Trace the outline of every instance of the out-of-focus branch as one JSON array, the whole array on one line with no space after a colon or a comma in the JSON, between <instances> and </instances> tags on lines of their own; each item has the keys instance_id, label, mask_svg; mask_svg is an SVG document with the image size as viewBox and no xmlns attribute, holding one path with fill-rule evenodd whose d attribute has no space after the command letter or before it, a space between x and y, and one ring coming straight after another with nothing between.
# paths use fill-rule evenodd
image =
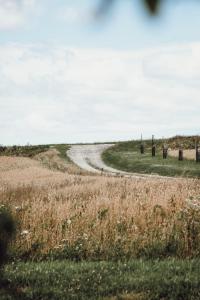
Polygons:
<instances>
[{"instance_id":1,"label":"out-of-focus branch","mask_svg":"<svg viewBox=\"0 0 200 300\"><path fill-rule=\"evenodd\" d=\"M115 1L116 0L101 0L100 4L96 12L96 15L99 16L100 16L106 13L111 7Z\"/></svg>"},{"instance_id":2,"label":"out-of-focus branch","mask_svg":"<svg viewBox=\"0 0 200 300\"><path fill-rule=\"evenodd\" d=\"M150 14L155 15L159 10L160 2L163 0L140 0L144 2L144 5L148 10ZM96 13L97 16L103 15L105 13L109 10L116 0L101 0L101 1Z\"/></svg>"},{"instance_id":3,"label":"out-of-focus branch","mask_svg":"<svg viewBox=\"0 0 200 300\"><path fill-rule=\"evenodd\" d=\"M151 14L156 14L158 12L161 0L144 0L144 2L148 9Z\"/></svg>"}]
</instances>

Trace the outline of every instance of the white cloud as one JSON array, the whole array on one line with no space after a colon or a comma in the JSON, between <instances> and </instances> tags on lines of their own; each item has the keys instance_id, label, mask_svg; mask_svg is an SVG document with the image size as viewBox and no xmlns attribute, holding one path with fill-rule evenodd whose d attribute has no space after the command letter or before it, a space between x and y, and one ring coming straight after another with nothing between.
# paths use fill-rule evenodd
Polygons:
<instances>
[{"instance_id":1,"label":"white cloud","mask_svg":"<svg viewBox=\"0 0 200 300\"><path fill-rule=\"evenodd\" d=\"M153 49L140 52L131 52L102 49L76 49L63 47L31 46L9 45L0 47L0 96L0 129L1 143L38 143L95 141L127 139L139 137L142 131L145 136L149 136L153 133L160 136L181 133L197 133L199 126L200 97L199 80L199 54L200 43Z\"/></svg>"},{"instance_id":2,"label":"white cloud","mask_svg":"<svg viewBox=\"0 0 200 300\"><path fill-rule=\"evenodd\" d=\"M31 12L34 10L35 6L35 0L0 0L0 30L9 30L14 29L23 25L27 20Z\"/></svg>"},{"instance_id":3,"label":"white cloud","mask_svg":"<svg viewBox=\"0 0 200 300\"><path fill-rule=\"evenodd\" d=\"M183 46L170 47L169 49L162 49L162 51L156 51L151 55L148 56L145 65L144 63L146 74L150 74L150 77L167 78L169 79L188 80L200 79L200 43L195 43L191 44L187 44Z\"/></svg>"}]
</instances>

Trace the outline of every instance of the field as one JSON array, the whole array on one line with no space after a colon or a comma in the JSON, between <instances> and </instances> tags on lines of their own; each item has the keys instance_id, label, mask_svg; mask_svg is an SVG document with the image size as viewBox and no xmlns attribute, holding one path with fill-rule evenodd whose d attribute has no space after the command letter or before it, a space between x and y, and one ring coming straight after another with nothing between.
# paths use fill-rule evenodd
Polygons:
<instances>
[{"instance_id":1,"label":"field","mask_svg":"<svg viewBox=\"0 0 200 300\"><path fill-rule=\"evenodd\" d=\"M164 176L195 177L200 178L200 163L196 163L195 158L194 142L194 138L184 138L177 137L163 142L169 146L169 154L167 159L163 159L162 154L162 142L164 141L158 140L156 143L156 157L152 158L151 151L151 141L149 140L144 142L145 146L145 153L140 155L140 141L135 141L120 143L117 144L103 153L103 160L109 165L114 168L125 171L130 172L142 173L151 174L156 174ZM182 144L184 158L183 162L178 160L178 150L176 149Z\"/></svg>"},{"instance_id":2,"label":"field","mask_svg":"<svg viewBox=\"0 0 200 300\"><path fill-rule=\"evenodd\" d=\"M1 299L51 299L198 299L199 295L200 214L200 181L196 179L160 179L146 178L136 179L96 175L85 172L76 167L59 152L51 147L47 152L38 153L33 159L25 157L12 157L4 156L0 157L0 193L1 205L9 206L16 221L17 227L17 234L10 247L10 262L5 269L4 276L5 280L0 293ZM62 145L63 154L67 146Z\"/></svg>"}]
</instances>

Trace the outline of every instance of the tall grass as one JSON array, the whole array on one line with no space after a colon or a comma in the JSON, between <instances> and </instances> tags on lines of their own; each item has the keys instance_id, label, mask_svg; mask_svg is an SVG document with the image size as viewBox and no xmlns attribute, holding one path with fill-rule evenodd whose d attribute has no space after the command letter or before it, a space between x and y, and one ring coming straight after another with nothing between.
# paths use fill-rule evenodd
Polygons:
<instances>
[{"instance_id":1,"label":"tall grass","mask_svg":"<svg viewBox=\"0 0 200 300\"><path fill-rule=\"evenodd\" d=\"M66 152L69 147L68 147L64 145L56 145L56 148L49 149L48 151L39 154L34 156L34 160L35 159L39 161L44 165L50 169L68 173L69 174L73 174L84 175L88 174L88 172L79 168L79 167L70 161L66 154Z\"/></svg>"},{"instance_id":2,"label":"tall grass","mask_svg":"<svg viewBox=\"0 0 200 300\"><path fill-rule=\"evenodd\" d=\"M36 257L49 255L59 258L80 259L84 258L95 259L116 259L136 257L156 257L177 256L182 258L199 256L200 242L200 209L199 204L200 184L198 180L179 180L131 179L119 178L70 175L57 172L56 173L49 171L52 179L43 177L43 184L37 185L37 179L34 184L30 182L26 185L13 185L8 183L0 186L0 198L3 204L9 203L18 221L18 233L16 241L13 246L19 255L26 257ZM53 182L52 176L57 176Z\"/></svg>"}]
</instances>

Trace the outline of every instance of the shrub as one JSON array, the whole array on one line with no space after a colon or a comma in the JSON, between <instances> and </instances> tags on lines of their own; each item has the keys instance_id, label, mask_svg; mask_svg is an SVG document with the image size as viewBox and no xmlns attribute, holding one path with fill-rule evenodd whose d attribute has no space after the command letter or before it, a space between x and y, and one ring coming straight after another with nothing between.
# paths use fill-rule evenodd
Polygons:
<instances>
[{"instance_id":1,"label":"shrub","mask_svg":"<svg viewBox=\"0 0 200 300\"><path fill-rule=\"evenodd\" d=\"M15 224L13 218L9 209L3 205L0 205L0 269L1 269L6 260L7 256L7 253L8 245L10 241L14 234L15 230Z\"/></svg>"}]
</instances>

